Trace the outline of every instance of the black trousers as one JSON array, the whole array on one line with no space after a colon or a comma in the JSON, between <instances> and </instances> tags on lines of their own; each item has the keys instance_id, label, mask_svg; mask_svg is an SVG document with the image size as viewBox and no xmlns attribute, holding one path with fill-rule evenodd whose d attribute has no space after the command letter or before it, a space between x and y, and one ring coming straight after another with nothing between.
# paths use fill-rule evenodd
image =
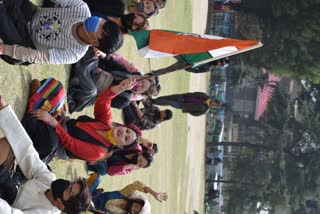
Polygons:
<instances>
[{"instance_id":1,"label":"black trousers","mask_svg":"<svg viewBox=\"0 0 320 214\"><path fill-rule=\"evenodd\" d=\"M37 10L37 6L28 0L4 0L3 3L0 3L0 37L3 41L3 43L11 45L15 44L36 49L32 41L28 31L28 27L27 23L30 21ZM1 55L0 57L5 61L10 64L19 65L27 65L31 63L20 61L22 60L17 60L5 55Z\"/></svg>"},{"instance_id":2,"label":"black trousers","mask_svg":"<svg viewBox=\"0 0 320 214\"><path fill-rule=\"evenodd\" d=\"M86 107L94 104L98 93L98 91L94 74L98 66L98 60L95 56L91 48L87 52L84 57L83 57L76 63L72 65L67 94L69 111L70 114L74 112L80 112Z\"/></svg>"},{"instance_id":3,"label":"black trousers","mask_svg":"<svg viewBox=\"0 0 320 214\"><path fill-rule=\"evenodd\" d=\"M26 113L23 118L21 122L26 131L33 142L33 145L36 150L39 154L41 160L45 162L47 164L54 158L55 154L60 143L59 139L56 133L55 134L55 129L51 126L46 124L41 121L35 119L30 113Z\"/></svg>"},{"instance_id":4,"label":"black trousers","mask_svg":"<svg viewBox=\"0 0 320 214\"><path fill-rule=\"evenodd\" d=\"M15 200L16 199L17 191L16 184L13 179L12 180L11 174L8 169L7 169L1 165L0 166L0 197L6 201L11 205Z\"/></svg>"},{"instance_id":5,"label":"black trousers","mask_svg":"<svg viewBox=\"0 0 320 214\"><path fill-rule=\"evenodd\" d=\"M155 105L166 106L168 105L178 109L180 109L182 108L183 100L184 100L183 95L176 94L172 94L174 95L162 96L157 98L152 101Z\"/></svg>"},{"instance_id":6,"label":"black trousers","mask_svg":"<svg viewBox=\"0 0 320 214\"><path fill-rule=\"evenodd\" d=\"M123 116L124 124L128 125L129 124L134 123L132 124L136 124L136 123L138 119L137 115L135 111L135 106L134 108L131 104L127 106L122 109L123 111Z\"/></svg>"}]
</instances>

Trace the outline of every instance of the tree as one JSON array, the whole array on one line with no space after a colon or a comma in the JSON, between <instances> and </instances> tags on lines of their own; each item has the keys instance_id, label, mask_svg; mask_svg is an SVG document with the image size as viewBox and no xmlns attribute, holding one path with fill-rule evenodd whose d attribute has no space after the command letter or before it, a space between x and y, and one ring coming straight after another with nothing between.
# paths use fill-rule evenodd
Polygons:
<instances>
[{"instance_id":1,"label":"tree","mask_svg":"<svg viewBox=\"0 0 320 214\"><path fill-rule=\"evenodd\" d=\"M320 30L320 22L318 15L320 8L320 2L317 0L304 0L306 1L294 0L281 1L275 0L269 0L269 6L265 8L265 13L253 13L260 18L262 33L263 36L262 41L264 44L263 48L258 49L253 52L241 54L246 61L253 65L266 67L276 73L287 76L291 76L303 79L311 79L316 82L320 82L320 52L319 54L320 40L319 36Z\"/></svg>"},{"instance_id":2,"label":"tree","mask_svg":"<svg viewBox=\"0 0 320 214\"><path fill-rule=\"evenodd\" d=\"M288 205L295 209L309 197L319 197L320 171L319 157L320 153L320 118L319 113L307 110L303 111L304 119L300 122L291 117L292 111L290 98L280 87L276 87L272 98L265 113L260 122L260 131L263 133L259 142L233 143L231 142L222 144L226 146L236 146L245 148L241 152L236 161L232 161L231 174L231 179L225 179L231 181L237 180L225 185L228 196L228 213L240 213L244 210L256 210L258 201L260 204L260 208L267 207L273 209L278 206ZM212 143L212 145L221 143Z\"/></svg>"},{"instance_id":3,"label":"tree","mask_svg":"<svg viewBox=\"0 0 320 214\"><path fill-rule=\"evenodd\" d=\"M252 40L256 40L261 41L263 38L263 33L262 24L259 17L253 14L243 13L239 16L239 23L238 32L240 35L240 37L246 38Z\"/></svg>"},{"instance_id":4,"label":"tree","mask_svg":"<svg viewBox=\"0 0 320 214\"><path fill-rule=\"evenodd\" d=\"M254 66L240 64L238 65L231 65L229 66L229 70L231 73L231 80L230 84L234 87L240 87L246 84L258 84L262 83L261 78L260 80L261 72L262 70Z\"/></svg>"}]
</instances>

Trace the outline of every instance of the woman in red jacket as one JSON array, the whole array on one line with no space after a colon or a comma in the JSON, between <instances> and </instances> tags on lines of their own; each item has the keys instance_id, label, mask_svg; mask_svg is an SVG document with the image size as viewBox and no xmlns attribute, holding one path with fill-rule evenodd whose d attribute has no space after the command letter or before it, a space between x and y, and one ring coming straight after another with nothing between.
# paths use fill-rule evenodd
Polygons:
<instances>
[{"instance_id":1,"label":"woman in red jacket","mask_svg":"<svg viewBox=\"0 0 320 214\"><path fill-rule=\"evenodd\" d=\"M115 148L127 148L136 144L137 140L141 134L141 131L133 125L126 126L112 123L111 100L118 94L125 90L129 90L136 85L135 79L124 79L121 83L104 90L97 98L94 109L94 119L87 116L81 116L76 119L71 119L61 124L46 111L39 109L33 111L25 116L22 122L26 130L33 141L34 145L42 159L49 158L44 161L49 162L53 157L58 156L64 159L71 157L75 157L81 159L91 162L104 159L110 156Z\"/></svg>"}]
</instances>

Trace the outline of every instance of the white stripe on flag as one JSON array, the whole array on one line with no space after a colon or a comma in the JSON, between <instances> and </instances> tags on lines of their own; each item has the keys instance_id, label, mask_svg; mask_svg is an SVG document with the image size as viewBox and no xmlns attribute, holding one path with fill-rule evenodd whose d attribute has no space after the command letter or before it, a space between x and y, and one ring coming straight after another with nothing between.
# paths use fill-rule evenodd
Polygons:
<instances>
[{"instance_id":1,"label":"white stripe on flag","mask_svg":"<svg viewBox=\"0 0 320 214\"><path fill-rule=\"evenodd\" d=\"M203 34L198 35L202 38L212 39L215 40L220 40L225 39L227 38L212 35L204 34Z\"/></svg>"},{"instance_id":2,"label":"white stripe on flag","mask_svg":"<svg viewBox=\"0 0 320 214\"><path fill-rule=\"evenodd\" d=\"M216 57L227 54L237 51L239 50L234 46L229 46L227 47L220 48L218 49L210 50L209 53L212 57Z\"/></svg>"},{"instance_id":3,"label":"white stripe on flag","mask_svg":"<svg viewBox=\"0 0 320 214\"><path fill-rule=\"evenodd\" d=\"M226 38L218 36L205 34L188 33L187 33L177 33L177 35L193 36L195 37L202 38L210 39L215 40L219 40L226 39Z\"/></svg>"},{"instance_id":4,"label":"white stripe on flag","mask_svg":"<svg viewBox=\"0 0 320 214\"><path fill-rule=\"evenodd\" d=\"M257 45L248 47L243 49L231 52L214 57L204 60L194 63L193 66L196 66L202 64L207 63L214 60L220 59L226 57L227 57L238 54L252 50L263 46L263 45L260 41Z\"/></svg>"},{"instance_id":5,"label":"white stripe on flag","mask_svg":"<svg viewBox=\"0 0 320 214\"><path fill-rule=\"evenodd\" d=\"M140 56L146 58L144 57L148 54L149 48L149 46L145 46L145 47L138 50L138 51L140 55Z\"/></svg>"},{"instance_id":6,"label":"white stripe on flag","mask_svg":"<svg viewBox=\"0 0 320 214\"><path fill-rule=\"evenodd\" d=\"M140 56L144 57L145 58L152 58L161 57L170 56L174 56L177 54L171 54L163 52L157 51L156 51L149 49L149 46L147 46L141 49L139 49L139 52Z\"/></svg>"}]
</instances>

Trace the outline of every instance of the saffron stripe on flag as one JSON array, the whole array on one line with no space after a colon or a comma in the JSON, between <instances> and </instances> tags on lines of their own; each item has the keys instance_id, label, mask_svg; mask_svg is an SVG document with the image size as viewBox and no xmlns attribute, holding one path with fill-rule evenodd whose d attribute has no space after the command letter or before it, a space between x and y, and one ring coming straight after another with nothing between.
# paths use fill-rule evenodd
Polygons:
<instances>
[{"instance_id":1,"label":"saffron stripe on flag","mask_svg":"<svg viewBox=\"0 0 320 214\"><path fill-rule=\"evenodd\" d=\"M202 38L199 34L199 36L190 35L186 34L178 34L170 32L159 30L152 30L150 34L149 49L156 51L172 54L181 54L200 53L220 48L234 46L239 50L249 46L257 45L259 43L256 41L246 40L228 39L222 38L216 39Z\"/></svg>"}]
</instances>

